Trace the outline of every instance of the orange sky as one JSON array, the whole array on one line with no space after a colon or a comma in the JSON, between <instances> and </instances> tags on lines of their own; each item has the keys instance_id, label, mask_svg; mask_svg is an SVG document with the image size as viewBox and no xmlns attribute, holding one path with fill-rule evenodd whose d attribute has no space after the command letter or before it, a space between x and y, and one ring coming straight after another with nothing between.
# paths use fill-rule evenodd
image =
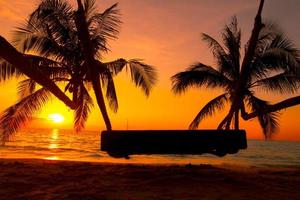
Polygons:
<instances>
[{"instance_id":1,"label":"orange sky","mask_svg":"<svg viewBox=\"0 0 300 200\"><path fill-rule=\"evenodd\" d=\"M186 129L195 116L205 103L221 92L203 89L191 90L180 96L175 96L171 91L170 77L176 73L183 70L190 64L199 61L209 64L213 64L212 57L206 46L200 39L200 33L205 32L220 40L220 32L225 24L235 14L238 18L242 30L244 43L248 39L253 23L253 19L257 8L258 0L241 1L237 0L128 0L119 0L123 23L119 39L110 43L112 51L104 59L109 60L121 57L128 58L143 58L148 63L156 66L159 74L159 81L148 99L130 81L129 77L124 73L115 80L119 99L119 110L117 114L109 113L114 129L141 129ZM300 1L296 0L266 0L264 13L264 17L278 23L290 38L300 47L299 11ZM24 20L37 4L39 0L0 0L0 34L9 39L14 28ZM285 140L300 140L300 129L297 125L300 105L282 112L280 120L280 130L274 139ZM38 127L40 126L51 127L54 125L44 120L52 113L62 113L67 120L60 127L67 128L72 128L72 112L59 102L53 99L36 117L42 119L37 119L28 126ZM0 88L1 111L16 101L16 81L14 80L2 84ZM104 128L103 120L96 106L88 121L87 130L100 130ZM256 119L249 122L242 122L242 127L247 130L249 138L263 138ZM225 114L224 112L201 123L199 128L215 128ZM116 2L112 0L98 0L98 4L100 11ZM284 96L265 94L261 94L270 101L278 101L285 98Z\"/></svg>"}]
</instances>

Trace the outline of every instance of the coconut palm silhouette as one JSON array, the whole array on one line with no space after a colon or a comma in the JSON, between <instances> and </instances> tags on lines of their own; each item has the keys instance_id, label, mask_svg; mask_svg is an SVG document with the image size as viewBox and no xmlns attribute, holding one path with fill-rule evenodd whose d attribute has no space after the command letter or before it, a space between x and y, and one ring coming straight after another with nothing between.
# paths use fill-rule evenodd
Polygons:
<instances>
[{"instance_id":1,"label":"coconut palm silhouette","mask_svg":"<svg viewBox=\"0 0 300 200\"><path fill-rule=\"evenodd\" d=\"M111 130L112 128L107 112L102 89L106 91L106 97L111 108L116 112L118 108L117 94L115 89L113 77L125 69L129 71L133 82L142 89L147 96L156 80L156 73L153 67L144 63L139 59L126 60L122 58L111 62L102 62L103 54L109 52L108 41L111 39L117 39L121 23L119 10L115 4L101 13L96 10L95 1L93 0L78 1L78 10L74 10L68 2L63 0L43 0L29 18L23 26L18 28L14 35L13 46L20 51L18 52L11 47L16 54L22 51L22 55L32 68L29 75L30 79L23 80L19 84L18 91L20 98L19 102L5 110L1 117L1 127L3 130L3 141L7 140L11 134L18 130L22 125L32 117L35 112L41 109L50 98L52 93L74 110L74 126L77 131L82 130L93 105L92 99L89 93L89 88L93 88L94 93L99 107L105 122L107 130ZM1 61L1 71L0 75L3 80L23 74L28 75L17 67L16 63L4 57ZM64 92L57 87L57 83L64 86ZM65 95L66 91L71 94L72 100ZM38 83L43 86L39 89L35 86ZM35 55L29 55L32 51ZM47 80L46 84L41 82Z\"/></svg>"},{"instance_id":2,"label":"coconut palm silhouette","mask_svg":"<svg viewBox=\"0 0 300 200\"><path fill-rule=\"evenodd\" d=\"M241 34L236 17L233 17L231 23L225 27L222 33L223 45L207 34L202 34L202 38L208 45L214 57L216 65L215 67L210 66L199 62L194 64L182 72L178 73L172 77L173 91L180 94L189 88L195 86L199 87L204 86L210 88L222 88L225 92L209 102L203 107L189 126L190 129L196 129L201 121L206 117L213 115L216 111L224 109L226 103L230 104L228 113L218 126L218 129L229 129L232 127L237 130L239 129L239 122L240 114L246 117L246 108L249 108L252 113L256 113L260 124L266 137L270 136L275 132L278 125L278 111L272 112L264 112L271 106L268 102L260 98L256 95L257 90L262 89L269 92L276 92L282 94L291 94L296 93L300 83L299 72L300 53L291 40L288 39L275 25L269 24L265 24L260 28L254 50L249 62L245 65L245 60L250 47L246 44L246 54L242 66L241 61Z\"/></svg>"}]
</instances>

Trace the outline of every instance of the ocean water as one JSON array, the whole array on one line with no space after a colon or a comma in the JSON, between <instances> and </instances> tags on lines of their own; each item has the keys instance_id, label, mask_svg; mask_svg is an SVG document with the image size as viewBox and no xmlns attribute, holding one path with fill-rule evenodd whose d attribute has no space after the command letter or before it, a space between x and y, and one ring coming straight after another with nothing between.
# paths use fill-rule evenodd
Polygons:
<instances>
[{"instance_id":1,"label":"ocean water","mask_svg":"<svg viewBox=\"0 0 300 200\"><path fill-rule=\"evenodd\" d=\"M0 146L0 158L35 158L51 160L91 161L96 162L127 163L162 164L232 164L252 166L285 167L300 167L300 142L267 141L253 140L248 140L248 148L245 150L240 150L237 154L224 156L220 158L210 154L194 155L132 155L129 159L121 158L112 158L105 152L100 151L100 136L99 132L86 132L76 133L70 130L48 129L36 129L34 130L25 130L18 133L13 139L4 146Z\"/></svg>"}]
</instances>

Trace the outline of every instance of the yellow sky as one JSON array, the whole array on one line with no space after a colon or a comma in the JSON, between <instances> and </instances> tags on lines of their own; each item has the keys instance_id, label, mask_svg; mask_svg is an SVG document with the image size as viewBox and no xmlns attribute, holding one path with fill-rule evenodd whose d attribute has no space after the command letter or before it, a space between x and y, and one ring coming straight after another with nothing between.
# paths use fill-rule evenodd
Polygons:
<instances>
[{"instance_id":1,"label":"yellow sky","mask_svg":"<svg viewBox=\"0 0 300 200\"><path fill-rule=\"evenodd\" d=\"M170 77L176 73L183 70L191 64L197 61L213 65L212 57L206 46L200 39L200 33L204 32L209 34L215 38L220 39L220 32L225 24L235 14L238 18L243 34L243 42L247 40L251 29L258 2L257 0L244 1L236 0L149 0L119 0L123 23L120 38L111 42L111 52L104 59L109 60L121 57L128 58L144 58L145 62L156 66L159 76L159 82L153 90L149 98L145 97L140 90L133 85L125 72L115 80L119 102L119 110L117 114L110 112L111 121L115 129L174 129L186 129L195 116L205 103L220 93L220 90L193 89L180 96L174 95L171 91ZM300 4L299 0L289 0L285 1L275 0L267 0L265 5L264 16L278 23L291 39L300 47L299 12ZM15 26L21 23L37 4L38 0L20 0L14 1L0 0L0 34L9 39ZM300 140L300 129L297 125L299 121L298 114L300 110L300 105L282 112L280 123L280 131L274 139L287 140ZM54 99L36 117L42 119L37 119L28 126L39 127L40 123L50 128L52 124L44 120L50 113L62 113L67 120L60 126L64 128L72 128L72 113L61 103ZM0 92L1 105L0 110L4 109L16 101L16 80L5 83L1 83ZM104 128L103 120L96 106L87 123L87 130L100 130ZM249 122L242 122L242 127L247 130L249 138L263 138L256 119ZM216 116L203 121L199 128L215 128L225 114L223 111ZM98 0L98 4L100 11L116 2L110 0ZM278 101L286 97L278 95L263 94L268 100Z\"/></svg>"}]
</instances>

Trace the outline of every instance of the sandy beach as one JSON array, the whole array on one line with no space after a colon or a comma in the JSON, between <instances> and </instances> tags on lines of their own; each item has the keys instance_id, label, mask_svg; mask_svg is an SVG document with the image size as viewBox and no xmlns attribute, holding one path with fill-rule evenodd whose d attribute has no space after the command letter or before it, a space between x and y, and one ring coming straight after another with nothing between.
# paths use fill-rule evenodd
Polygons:
<instances>
[{"instance_id":1,"label":"sandy beach","mask_svg":"<svg viewBox=\"0 0 300 200\"><path fill-rule=\"evenodd\" d=\"M196 166L192 165L136 165L80 162L37 160L32 160L0 159L0 199L29 199L33 200L50 199L81 199L90 200L99 199L103 200L108 199L207 199L277 199L297 199L300 195L300 169L259 168L255 167L222 166L200 165Z\"/></svg>"}]
</instances>

